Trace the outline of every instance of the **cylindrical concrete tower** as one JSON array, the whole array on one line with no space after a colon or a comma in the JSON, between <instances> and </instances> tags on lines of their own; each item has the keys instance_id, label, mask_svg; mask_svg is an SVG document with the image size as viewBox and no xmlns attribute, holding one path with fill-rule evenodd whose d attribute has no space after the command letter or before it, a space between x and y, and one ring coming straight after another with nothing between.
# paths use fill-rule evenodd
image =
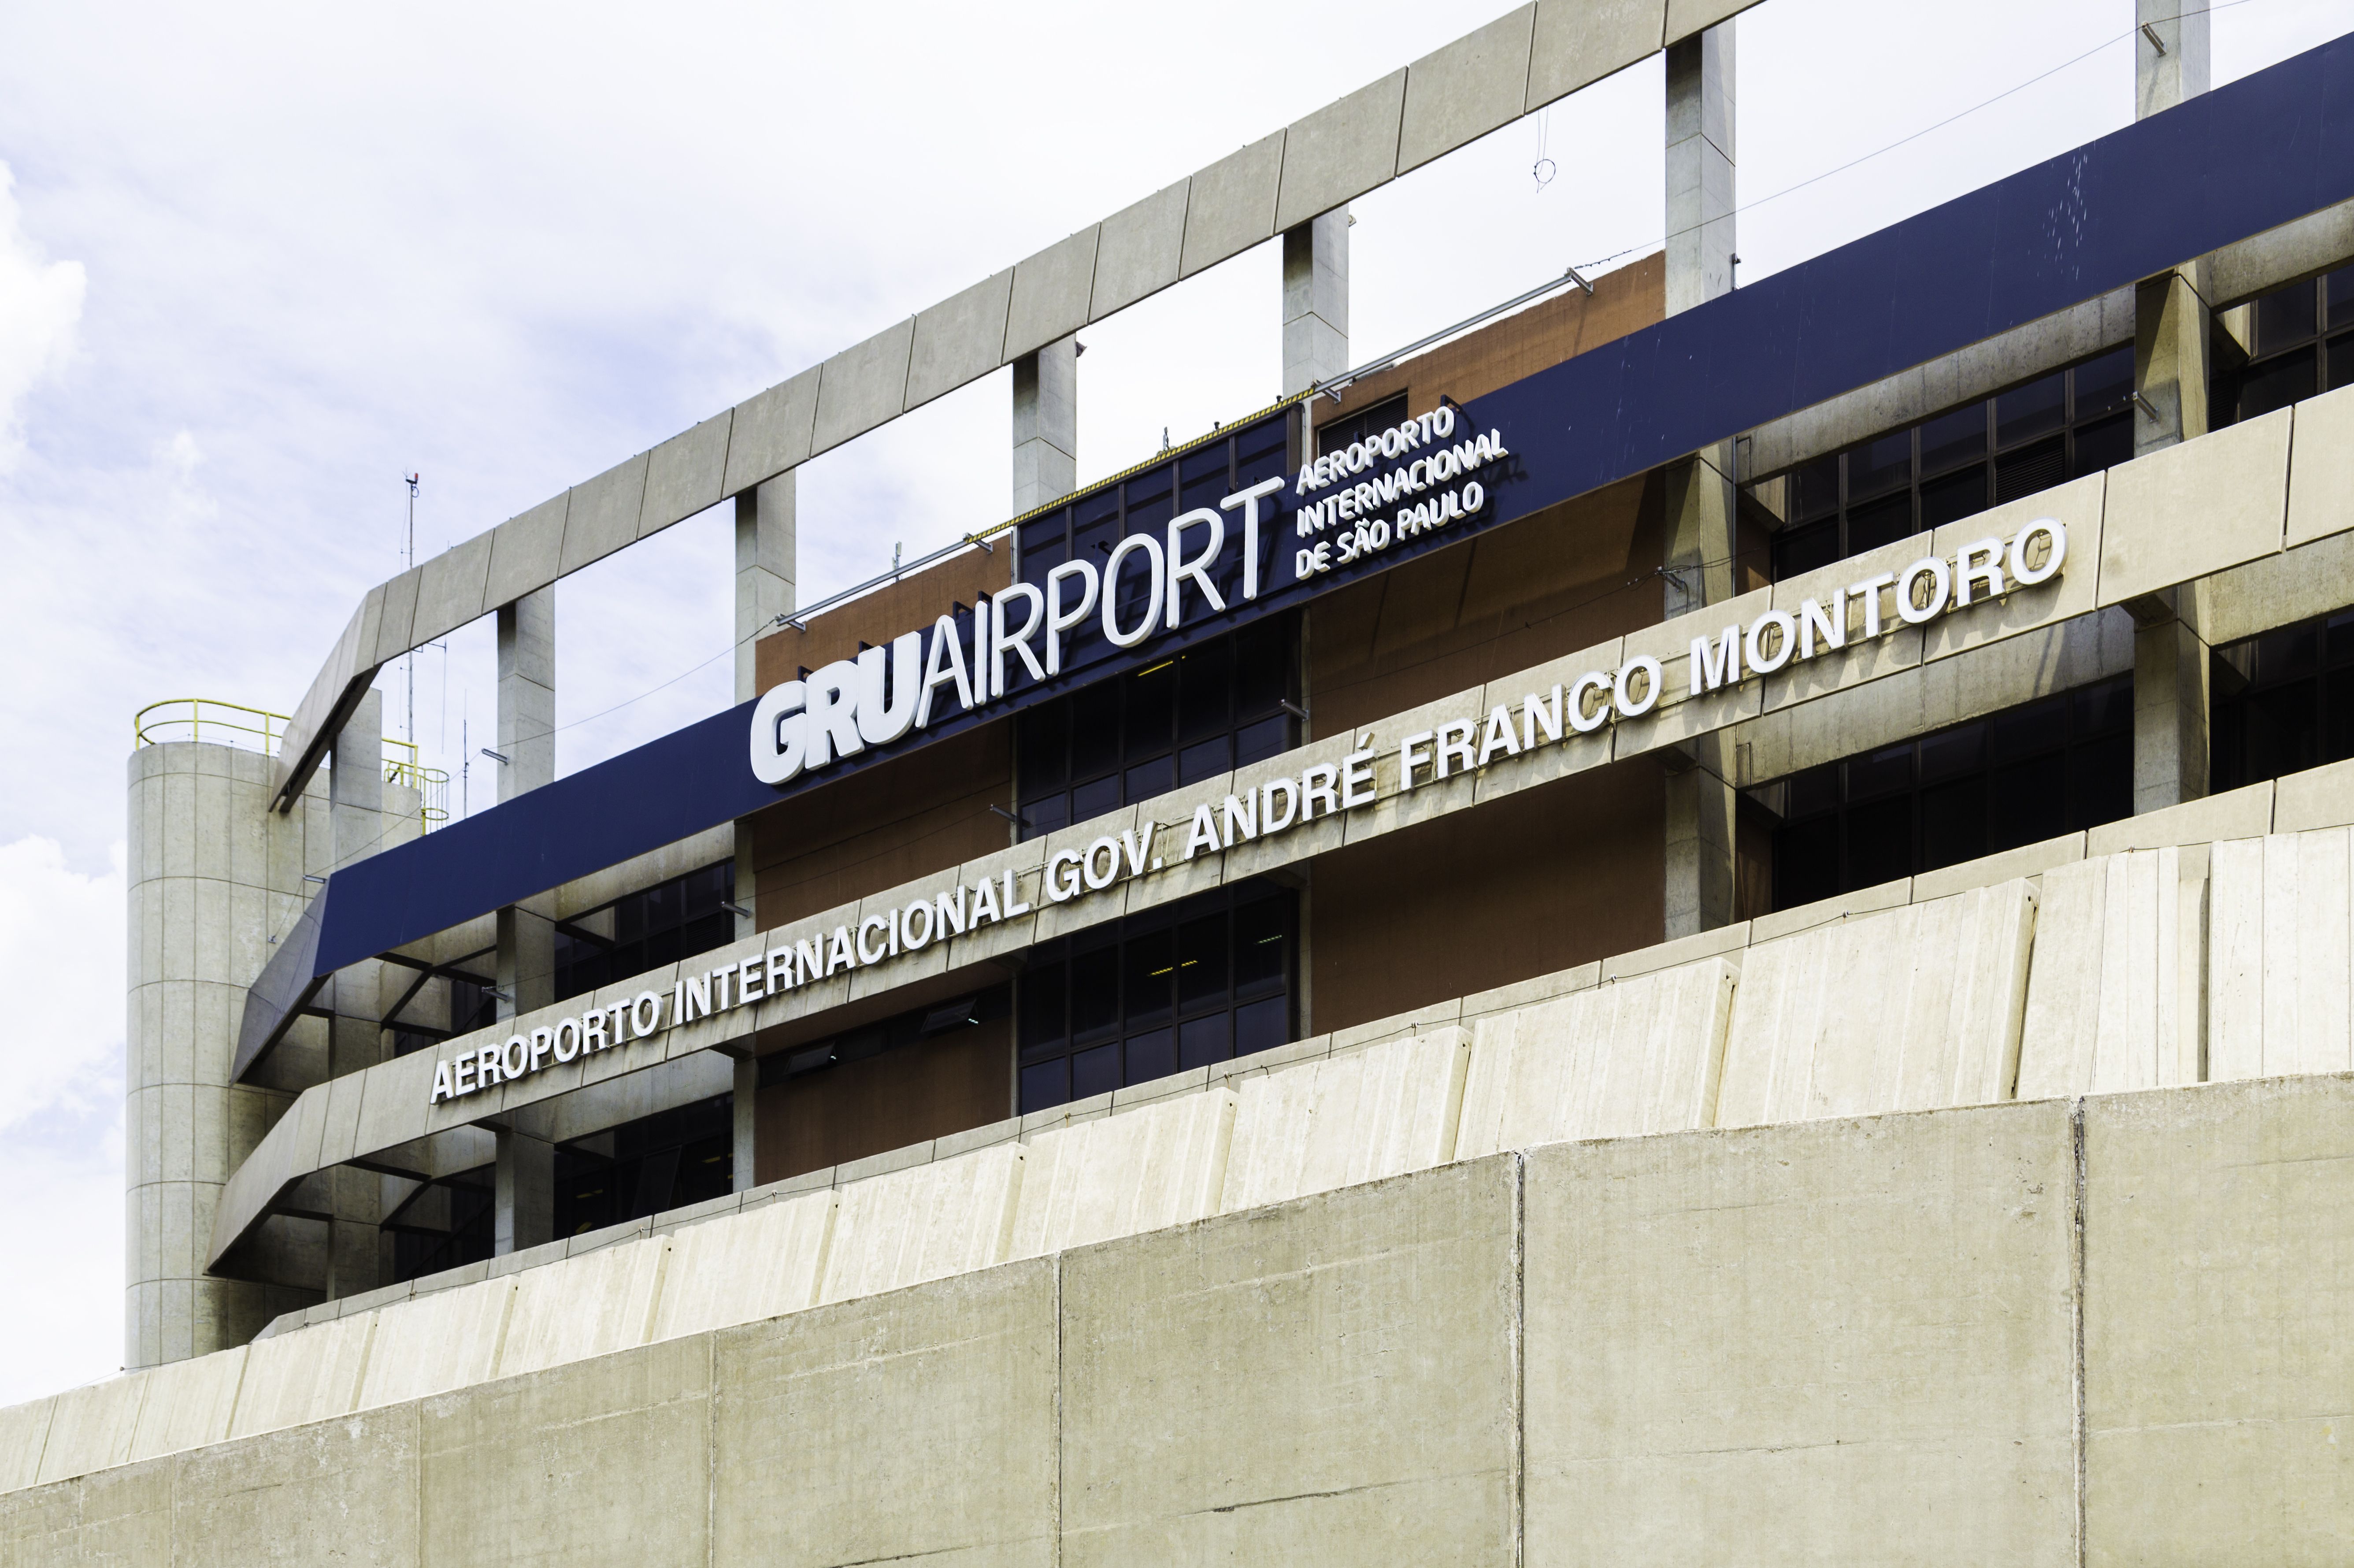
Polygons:
<instances>
[{"instance_id":1,"label":"cylindrical concrete tower","mask_svg":"<svg viewBox=\"0 0 2354 1568\"><path fill-rule=\"evenodd\" d=\"M302 1089L335 1068L328 1021L306 1016L245 1085L229 1081L247 992L319 885L338 865L338 810L328 771L323 768L288 813L270 810L275 761L262 752L200 740L140 744L129 760L126 1367L140 1369L246 1342L277 1313L316 1303L330 1285L328 1223L283 1218L247 1246L236 1280L206 1270L220 1189ZM366 821L341 822L345 863L417 835L417 791L384 784L377 702L371 693L353 727L370 740L352 748ZM347 1012L375 1046L374 964L365 987L340 982L322 998L322 1012ZM342 1292L374 1285L347 1266Z\"/></svg>"},{"instance_id":2,"label":"cylindrical concrete tower","mask_svg":"<svg viewBox=\"0 0 2354 1568\"><path fill-rule=\"evenodd\" d=\"M260 753L205 742L175 741L137 747L129 763L126 1364L133 1369L197 1355L249 1339L274 1309L265 1287L209 1277L204 1268L220 1186L270 1124L288 1097L230 1087L229 1073L245 991L266 961L270 937L290 927L303 906L303 810L281 818L268 810L271 760Z\"/></svg>"}]
</instances>

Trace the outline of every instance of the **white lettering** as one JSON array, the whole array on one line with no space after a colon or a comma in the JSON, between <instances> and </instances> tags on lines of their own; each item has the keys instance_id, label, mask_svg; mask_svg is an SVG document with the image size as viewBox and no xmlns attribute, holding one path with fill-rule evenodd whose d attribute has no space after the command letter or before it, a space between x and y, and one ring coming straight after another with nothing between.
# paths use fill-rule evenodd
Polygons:
<instances>
[{"instance_id":1,"label":"white lettering","mask_svg":"<svg viewBox=\"0 0 2354 1568\"><path fill-rule=\"evenodd\" d=\"M1093 564L1084 560L1076 560L1055 567L1047 575L1045 589L1047 608L1045 648L1045 673L1051 677L1062 668L1061 645L1063 634L1082 624L1097 604L1100 583ZM1082 593L1075 607L1066 607L1063 596L1063 585L1076 578L1083 582Z\"/></svg>"},{"instance_id":2,"label":"white lettering","mask_svg":"<svg viewBox=\"0 0 2354 1568\"><path fill-rule=\"evenodd\" d=\"M1104 570L1101 596L1101 619L1106 638L1117 647L1135 647L1150 635L1161 615L1164 594L1163 558L1159 542L1147 534L1134 534L1125 536L1112 551ZM1129 556L1139 551L1148 557L1150 599L1133 630L1123 631L1118 625L1117 615L1120 568Z\"/></svg>"},{"instance_id":3,"label":"white lettering","mask_svg":"<svg viewBox=\"0 0 2354 1568\"><path fill-rule=\"evenodd\" d=\"M896 638L886 652L882 646L863 650L856 661L859 678L855 720L861 738L868 746L884 746L900 738L912 727L919 697L923 650L921 633L910 631Z\"/></svg>"},{"instance_id":4,"label":"white lettering","mask_svg":"<svg viewBox=\"0 0 2354 1568\"><path fill-rule=\"evenodd\" d=\"M989 692L993 700L1006 695L1005 658L1008 652L1016 652L1034 683L1043 682L1046 675L1029 642L1039 630L1044 619L1044 599L1035 585L1017 582L1000 591L994 599ZM1009 636L1006 606L1008 599L1021 599L1029 609L1021 630Z\"/></svg>"}]
</instances>

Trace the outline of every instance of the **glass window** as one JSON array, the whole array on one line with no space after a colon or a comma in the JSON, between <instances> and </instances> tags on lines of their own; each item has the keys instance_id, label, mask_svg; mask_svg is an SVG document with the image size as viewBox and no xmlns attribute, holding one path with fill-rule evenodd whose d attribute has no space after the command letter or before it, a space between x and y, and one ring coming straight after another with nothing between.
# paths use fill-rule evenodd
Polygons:
<instances>
[{"instance_id":1,"label":"glass window","mask_svg":"<svg viewBox=\"0 0 2354 1568\"><path fill-rule=\"evenodd\" d=\"M2354 334L2324 342L2315 341L2325 329L2354 326L2354 266L2285 287L2252 301L2248 312L2248 356L2243 363L2219 365L2211 391L2211 421L2218 426L2255 418L2325 391L2354 383ZM2238 357L2229 337L2218 331L2217 355L2228 361Z\"/></svg>"},{"instance_id":2,"label":"glass window","mask_svg":"<svg viewBox=\"0 0 2354 1568\"><path fill-rule=\"evenodd\" d=\"M2009 447L2061 429L2065 421L2065 395L2062 376L2054 374L1998 396L1994 400L1997 447Z\"/></svg>"},{"instance_id":3,"label":"glass window","mask_svg":"<svg viewBox=\"0 0 2354 1568\"><path fill-rule=\"evenodd\" d=\"M1025 1113L1284 1044L1291 1034L1290 1001L1295 900L1289 890L1246 882L1033 948L1020 981L1018 1050L1021 1109Z\"/></svg>"},{"instance_id":4,"label":"glass window","mask_svg":"<svg viewBox=\"0 0 2354 1568\"><path fill-rule=\"evenodd\" d=\"M2211 655L2211 788L2218 791L2259 782L2308 768L2354 758L2354 610L2342 610L2215 649Z\"/></svg>"},{"instance_id":5,"label":"glass window","mask_svg":"<svg viewBox=\"0 0 2354 1568\"><path fill-rule=\"evenodd\" d=\"M2291 286L2264 296L2254 302L2253 315L2254 332L2253 354L2260 357L2307 341L2317 333L2317 290L2309 282Z\"/></svg>"},{"instance_id":6,"label":"glass window","mask_svg":"<svg viewBox=\"0 0 2354 1568\"><path fill-rule=\"evenodd\" d=\"M1023 835L1026 840L1281 752L1296 744L1297 728L1285 705L1296 689L1297 621L1291 615L1278 615L1204 642L1129 675L1110 677L1024 711L1016 731Z\"/></svg>"},{"instance_id":7,"label":"glass window","mask_svg":"<svg viewBox=\"0 0 2354 1568\"><path fill-rule=\"evenodd\" d=\"M1959 464L1982 462L1987 448L1986 411L1983 404L1974 404L1926 421L1920 427L1921 467L1924 473L1941 473Z\"/></svg>"},{"instance_id":8,"label":"glass window","mask_svg":"<svg viewBox=\"0 0 2354 1568\"><path fill-rule=\"evenodd\" d=\"M663 964L698 955L734 941L736 920L726 906L733 897L734 863L716 863L626 895L603 907L557 923L555 934L555 998L559 1001Z\"/></svg>"},{"instance_id":9,"label":"glass window","mask_svg":"<svg viewBox=\"0 0 2354 1568\"><path fill-rule=\"evenodd\" d=\"M2128 460L2134 455L2133 349L2126 345L2008 391L1950 410L1787 471L1783 487L1783 523L1772 544L1772 573L1777 580L1821 568L1840 559L1975 515L1992 505L2023 497ZM2347 358L2354 365L2354 334L2347 334Z\"/></svg>"},{"instance_id":10,"label":"glass window","mask_svg":"<svg viewBox=\"0 0 2354 1568\"><path fill-rule=\"evenodd\" d=\"M1784 909L2120 818L2131 812L2131 675L2126 675L1814 768L1744 792L1774 821L1772 906Z\"/></svg>"},{"instance_id":11,"label":"glass window","mask_svg":"<svg viewBox=\"0 0 2354 1568\"><path fill-rule=\"evenodd\" d=\"M1343 450L1367 434L1400 425L1408 416L1408 399L1403 391L1363 409L1344 415L1317 428L1316 449L1319 457Z\"/></svg>"}]
</instances>

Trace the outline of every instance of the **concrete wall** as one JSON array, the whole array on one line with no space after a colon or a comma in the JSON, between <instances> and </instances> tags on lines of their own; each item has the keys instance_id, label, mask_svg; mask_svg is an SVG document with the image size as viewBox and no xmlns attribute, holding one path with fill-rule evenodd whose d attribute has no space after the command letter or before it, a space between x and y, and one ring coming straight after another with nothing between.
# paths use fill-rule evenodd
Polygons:
<instances>
[{"instance_id":1,"label":"concrete wall","mask_svg":"<svg viewBox=\"0 0 2354 1568\"><path fill-rule=\"evenodd\" d=\"M16 1489L0 1497L0 1562L489 1563L1175 1562L1810 1563L2335 1563L2354 1523L2341 1259L2354 1251L2354 1080L2338 1075L1579 1143L1489 1156L620 1351L345 1416Z\"/></svg>"},{"instance_id":2,"label":"concrete wall","mask_svg":"<svg viewBox=\"0 0 2354 1568\"><path fill-rule=\"evenodd\" d=\"M2236 1006L2234 984L2274 994L2315 980L2296 1011L2258 1010L2244 1032L2263 1062L2268 1029L2281 1028L2309 1073L2332 1065L2302 1043L2354 1036L2353 986L2319 983L2349 968L2291 944L2234 980L2197 913L2271 900L2327 937L2311 864L2343 864L2354 808L2354 764L2344 764L1649 949L949 1138L310 1310L253 1346L0 1414L45 1445L34 1476L53 1479L209 1440L381 1407L720 1326L867 1297L1030 1257L1551 1142L1956 1107L2233 1075L2230 1058L2200 1065L2209 1007ZM2302 869L2300 880L2248 883L2232 866ZM2252 827L2290 832L2210 844L2201 835ZM2046 903L2045 962L2031 962Z\"/></svg>"}]
</instances>

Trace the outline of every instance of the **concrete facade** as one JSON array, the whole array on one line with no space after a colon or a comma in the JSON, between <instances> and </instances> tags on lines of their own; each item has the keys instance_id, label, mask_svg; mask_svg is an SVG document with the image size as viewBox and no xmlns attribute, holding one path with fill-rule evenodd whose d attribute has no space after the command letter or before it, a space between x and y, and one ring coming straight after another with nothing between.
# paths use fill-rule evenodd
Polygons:
<instances>
[{"instance_id":1,"label":"concrete facade","mask_svg":"<svg viewBox=\"0 0 2354 1568\"><path fill-rule=\"evenodd\" d=\"M1149 697L987 716L966 734L352 965L302 993L273 1054L230 1078L239 1003L315 883L424 825L384 772L372 671L409 645L497 616L501 800L555 780L554 582L732 496L737 701L1022 582L1019 554L1087 547L1050 508L1076 490L1077 331L1261 244L1282 244L1281 376L1297 459L1373 407L1474 398L1723 297L1737 285L1734 0L1541 0L1505 16L374 590L298 712L279 759L146 746L133 759L132 1374L0 1412L0 1558L1120 1563L1239 1557L1511 1562L2326 1560L2349 1524L2332 1256L2354 1204L2337 1127L2354 1091L2354 761L2250 776L2214 716L2238 688L2214 650L2354 606L2354 388L2242 406L2223 378L2254 344L2251 296L2354 258L2346 215L2318 214L1637 473L1317 596L1278 641L1186 646L1160 688L1217 707L1225 649L1250 646L1286 699L1236 694L1219 753L1186 708L1172 752L1078 767L1083 740L1157 734ZM1663 48L1669 235L1662 253L1349 383L1348 208L1357 196ZM1008 365L1016 531L796 615L796 465ZM2009 440L1985 408L1983 492L1901 539L1860 444L1902 436L1909 520L1934 519L1923 421L2132 345L2132 397ZM1194 948L1144 963L1161 922L1242 936L1243 909L1279 910L1281 1001L1218 980L1228 1012L1062 1024L1061 967L1122 942L1121 997L1184 996ZM1934 743L1984 724L1988 791L2038 715L2052 835L1989 855L1928 843ZM677 997L728 971L716 1009L455 1094L439 1071L649 992ZM1920 815L1899 876L1790 802L1899 759ZM675 877L704 889L698 927L588 982L557 978L557 942L620 941L614 904ZM2147 4L2136 47L2142 116L2206 90L2207 16ZM2023 556L1948 616L1905 585L2041 522L2065 525L2067 569L2039 583ZM1363 763L1363 798L1286 829L1234 823L1267 785ZM1650 699L1547 726L1541 694L1649 661ZM1050 894L1054 859L1150 832L1178 853ZM493 961L498 1022L476 1033L427 1006ZM2084 787L2086 757L2111 758L2130 681L2130 806ZM1160 455L1191 493L1244 457L1205 440ZM901 914L954 885L959 920L901 951ZM783 956L857 932L859 957L776 985ZM1451 770L1414 747L1454 732L1488 737ZM964 890L1003 888L1003 919L964 921ZM1067 1049L1072 1078L1034 1093L1032 1067ZM1728 683L1704 676L1710 648L1745 647ZM457 1197L488 1203L459 1251Z\"/></svg>"},{"instance_id":2,"label":"concrete facade","mask_svg":"<svg viewBox=\"0 0 2354 1568\"><path fill-rule=\"evenodd\" d=\"M1548 1146L1483 1157L732 1327L713 1328L276 1431L135 1458L142 1418L75 1395L0 1415L58 1454L0 1500L0 1533L16 1560L427 1561L894 1561L928 1555L1126 1563L1214 1553L1409 1562L1719 1562L1734 1540L1756 1562L1965 1562L2331 1561L2354 1519L2329 1433L2347 1419L2338 1337L2310 1311L2314 1260L2343 1250L2354 1169L2342 1146L2354 1083L2341 1075Z\"/></svg>"}]
</instances>

